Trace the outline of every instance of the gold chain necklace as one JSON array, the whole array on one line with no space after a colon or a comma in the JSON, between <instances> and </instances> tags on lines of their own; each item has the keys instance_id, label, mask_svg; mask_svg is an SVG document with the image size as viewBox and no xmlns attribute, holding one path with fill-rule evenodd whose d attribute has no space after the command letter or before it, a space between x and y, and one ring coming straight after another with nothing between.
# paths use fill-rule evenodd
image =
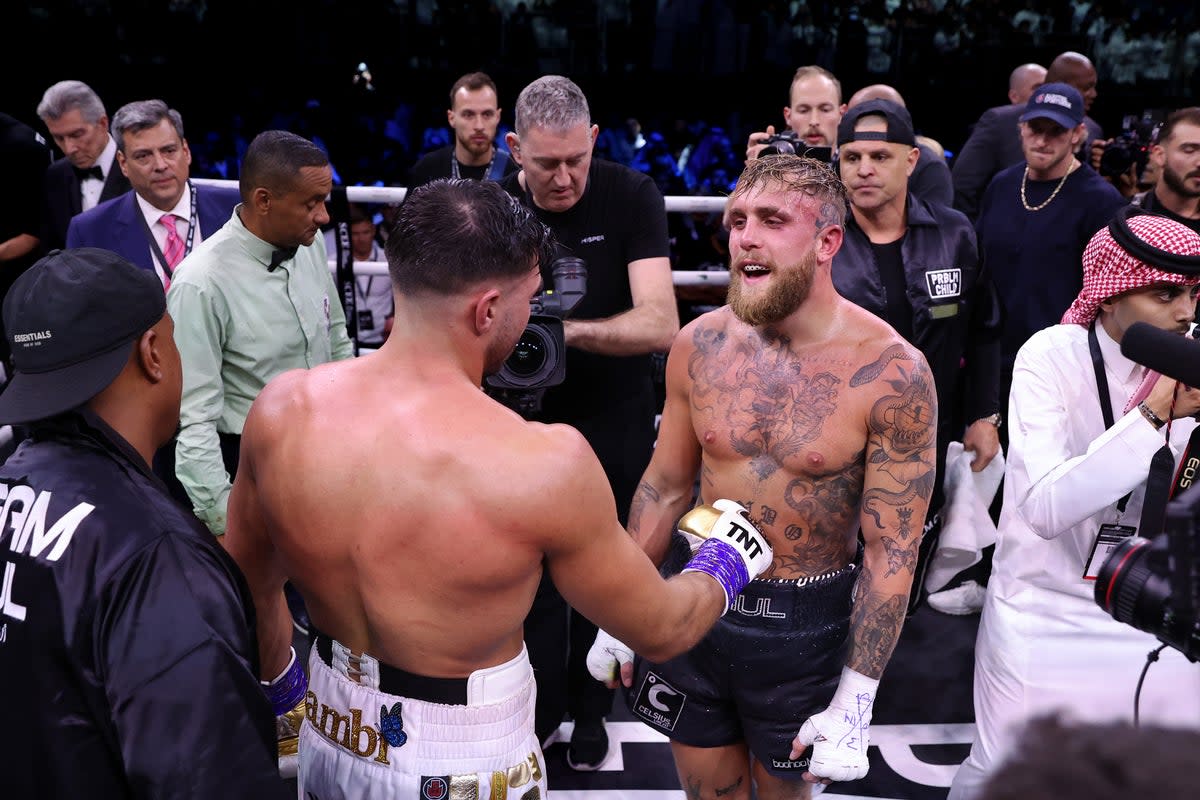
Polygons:
<instances>
[{"instance_id":1,"label":"gold chain necklace","mask_svg":"<svg viewBox=\"0 0 1200 800\"><path fill-rule=\"evenodd\" d=\"M1026 166L1023 175L1020 190L1021 199L1024 209L1028 211L1035 212L1043 209L1053 201L1062 188L1070 174L1074 171L1079 162L1073 160L1067 171L1061 179L1056 187L1049 197L1043 202L1036 206L1032 206L1028 203L1026 195L1026 185L1029 169L1028 163Z\"/></svg>"}]
</instances>

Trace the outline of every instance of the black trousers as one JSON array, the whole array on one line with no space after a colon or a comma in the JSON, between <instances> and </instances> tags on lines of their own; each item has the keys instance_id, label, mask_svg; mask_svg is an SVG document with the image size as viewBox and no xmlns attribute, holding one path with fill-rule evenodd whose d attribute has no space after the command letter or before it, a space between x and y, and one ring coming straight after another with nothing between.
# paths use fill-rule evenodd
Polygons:
<instances>
[{"instance_id":1,"label":"black trousers","mask_svg":"<svg viewBox=\"0 0 1200 800\"><path fill-rule=\"evenodd\" d=\"M535 730L542 742L558 727L567 712L577 722L597 722L611 712L614 692L592 677L586 667L586 656L595 639L597 626L568 606L545 572L524 626L524 634L537 685ZM590 443L606 473L616 501L619 522L625 526L634 493L652 453L655 435L654 424L655 400L652 394L639 395L635 393L604 415L571 422Z\"/></svg>"}]
</instances>

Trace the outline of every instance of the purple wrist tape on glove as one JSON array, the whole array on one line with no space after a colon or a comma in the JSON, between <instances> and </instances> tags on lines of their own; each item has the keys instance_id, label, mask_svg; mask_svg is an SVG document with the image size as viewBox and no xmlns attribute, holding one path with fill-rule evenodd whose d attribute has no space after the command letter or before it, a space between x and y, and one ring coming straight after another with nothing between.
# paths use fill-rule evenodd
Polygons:
<instances>
[{"instance_id":1,"label":"purple wrist tape on glove","mask_svg":"<svg viewBox=\"0 0 1200 800\"><path fill-rule=\"evenodd\" d=\"M294 657L285 673L271 683L260 682L267 697L272 706L274 715L280 716L292 710L305 698L307 689L307 677L302 667L299 659Z\"/></svg>"},{"instance_id":2,"label":"purple wrist tape on glove","mask_svg":"<svg viewBox=\"0 0 1200 800\"><path fill-rule=\"evenodd\" d=\"M684 569L703 572L716 579L726 593L727 600L726 609L732 605L736 597L749 581L750 577L745 562L735 548L727 543L716 539L707 539L700 545Z\"/></svg>"}]
</instances>

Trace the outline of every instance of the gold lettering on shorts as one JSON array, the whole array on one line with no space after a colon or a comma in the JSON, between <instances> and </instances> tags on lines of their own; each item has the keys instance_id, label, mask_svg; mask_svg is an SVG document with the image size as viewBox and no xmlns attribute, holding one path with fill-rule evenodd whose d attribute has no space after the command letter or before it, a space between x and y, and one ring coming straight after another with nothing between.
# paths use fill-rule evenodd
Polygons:
<instances>
[{"instance_id":1,"label":"gold lettering on shorts","mask_svg":"<svg viewBox=\"0 0 1200 800\"><path fill-rule=\"evenodd\" d=\"M362 723L363 709L349 708L349 714L343 715L336 709L321 703L315 692L311 689L306 692L305 705L305 716L318 732L328 740L362 758L372 758L375 762L386 765L390 765L388 758L388 744L376 727Z\"/></svg>"},{"instance_id":2,"label":"gold lettering on shorts","mask_svg":"<svg viewBox=\"0 0 1200 800\"><path fill-rule=\"evenodd\" d=\"M351 709L352 722L350 732L351 750L360 757L370 757L374 752L379 738L374 730L369 726L362 726L362 709ZM368 739L365 749L360 749L361 738L364 733Z\"/></svg>"},{"instance_id":3,"label":"gold lettering on shorts","mask_svg":"<svg viewBox=\"0 0 1200 800\"><path fill-rule=\"evenodd\" d=\"M317 727L317 708L318 702L316 694L311 690L307 690L305 700L305 715L309 722L315 727Z\"/></svg>"},{"instance_id":4,"label":"gold lettering on shorts","mask_svg":"<svg viewBox=\"0 0 1200 800\"><path fill-rule=\"evenodd\" d=\"M507 796L507 775L503 772L497 771L492 773L491 780L491 785L490 800L506 800Z\"/></svg>"},{"instance_id":5,"label":"gold lettering on shorts","mask_svg":"<svg viewBox=\"0 0 1200 800\"><path fill-rule=\"evenodd\" d=\"M449 800L478 800L479 788L479 783L477 774L471 774L469 775L458 775L450 776L449 783Z\"/></svg>"}]
</instances>

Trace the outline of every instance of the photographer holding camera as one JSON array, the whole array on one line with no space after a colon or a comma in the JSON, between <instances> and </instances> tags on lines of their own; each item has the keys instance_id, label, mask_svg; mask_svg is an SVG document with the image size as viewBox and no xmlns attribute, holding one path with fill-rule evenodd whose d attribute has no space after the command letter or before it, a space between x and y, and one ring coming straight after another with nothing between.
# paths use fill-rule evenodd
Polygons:
<instances>
[{"instance_id":1,"label":"photographer holding camera","mask_svg":"<svg viewBox=\"0 0 1200 800\"><path fill-rule=\"evenodd\" d=\"M587 292L562 324L566 351L566 380L545 390L536 420L572 424L586 437L604 468L617 501L618 517L625 524L636 485L651 456L657 400L652 379L652 353L667 351L680 326L670 267L666 212L662 194L650 178L625 166L591 157L598 131L581 88L563 76L540 77L521 91L515 108L515 131L507 134L507 144L521 171L500 183L553 231L565 254L582 260L587 272ZM609 751L603 718L611 709L612 692L592 679L584 662L597 628L567 606L550 581L544 579L526 623L526 639L537 676L537 734L542 741L558 727L568 709L576 722L567 761L575 769L596 770ZM544 286L556 285L550 264L542 265Z\"/></svg>"},{"instance_id":2,"label":"photographer holding camera","mask_svg":"<svg viewBox=\"0 0 1200 800\"><path fill-rule=\"evenodd\" d=\"M1143 509L1155 518L1165 504L1166 487L1197 423L1192 417L1200 410L1200 393L1129 360L1119 349L1126 331L1138 321L1184 336L1194 318L1200 276L1181 272L1181 257L1200 257L1200 235L1175 222L1127 207L1092 237L1082 257L1083 287L1059 324L1038 331L1020 349L1015 364L1009 409L1009 449L997 543L976 645L974 683L976 736L970 755L957 772L949 797L953 800L972 798L1016 744L1016 726L1042 713L1065 709L1080 721L1106 722L1132 719L1137 706L1141 719L1158 724L1200 727L1200 666L1167 649L1139 686L1139 675L1157 642L1155 637L1112 619L1093 599L1094 582L1109 551L1134 534L1150 539L1159 533L1157 524L1143 524Z\"/></svg>"},{"instance_id":3,"label":"photographer holding camera","mask_svg":"<svg viewBox=\"0 0 1200 800\"><path fill-rule=\"evenodd\" d=\"M844 104L841 100L841 84L832 73L818 66L802 66L795 72L789 92L789 105L782 110L788 129L777 134L773 125L764 131L754 132L747 138L746 161L772 154L794 154L803 155L833 165L836 173L836 142L838 127L844 114L856 105L869 100L884 99L903 107L905 103L899 91L886 84L874 84L861 88ZM908 178L907 189L929 202L949 205L954 195L949 168L938 144L927 138L918 136L919 160Z\"/></svg>"},{"instance_id":4,"label":"photographer holding camera","mask_svg":"<svg viewBox=\"0 0 1200 800\"><path fill-rule=\"evenodd\" d=\"M1132 203L1151 213L1166 217L1182 224L1200 234L1200 107L1189 107L1175 111L1167 117L1149 150L1147 158L1157 169L1159 177L1153 188L1133 196Z\"/></svg>"}]
</instances>

